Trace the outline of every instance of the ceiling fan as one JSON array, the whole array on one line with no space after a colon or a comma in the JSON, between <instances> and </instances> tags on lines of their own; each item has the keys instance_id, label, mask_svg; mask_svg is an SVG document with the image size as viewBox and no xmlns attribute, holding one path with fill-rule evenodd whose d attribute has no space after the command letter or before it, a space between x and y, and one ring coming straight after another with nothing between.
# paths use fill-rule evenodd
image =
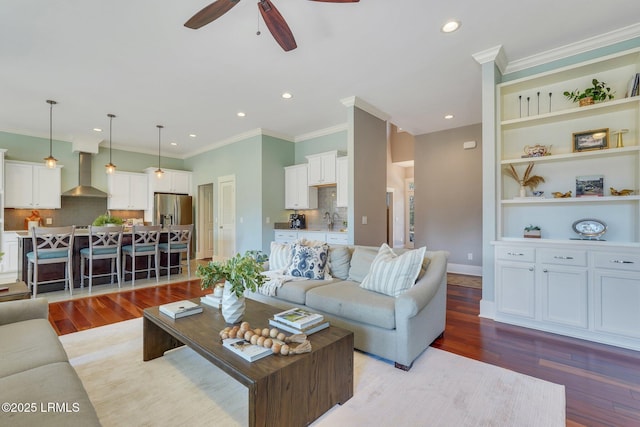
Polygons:
<instances>
[{"instance_id":1,"label":"ceiling fan","mask_svg":"<svg viewBox=\"0 0 640 427\"><path fill-rule=\"evenodd\" d=\"M267 27L276 41L286 52L295 49L297 45L292 32L282 16L270 0L258 0L258 8L263 19ZM212 22L222 16L238 3L241 0L216 0L198 12L187 21L184 25L189 28L194 29L200 28ZM335 3L344 3L359 2L359 0L311 0L313 1Z\"/></svg>"}]
</instances>

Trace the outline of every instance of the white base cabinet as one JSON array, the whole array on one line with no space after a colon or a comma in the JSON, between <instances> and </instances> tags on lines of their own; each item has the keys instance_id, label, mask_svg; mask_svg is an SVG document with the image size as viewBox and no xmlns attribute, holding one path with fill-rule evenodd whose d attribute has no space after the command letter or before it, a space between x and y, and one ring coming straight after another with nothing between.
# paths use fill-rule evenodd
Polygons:
<instances>
[{"instance_id":1,"label":"white base cabinet","mask_svg":"<svg viewBox=\"0 0 640 427\"><path fill-rule=\"evenodd\" d=\"M544 240L532 242L514 240L494 242L496 262L496 320L503 322L636 350L640 350L640 246L632 244L624 246L603 242L578 241L570 242Z\"/></svg>"},{"instance_id":2,"label":"white base cabinet","mask_svg":"<svg viewBox=\"0 0 640 427\"><path fill-rule=\"evenodd\" d=\"M4 253L0 262L0 272L3 278L17 280L18 262L18 238L15 232L3 232L2 237L2 252Z\"/></svg>"},{"instance_id":3,"label":"white base cabinet","mask_svg":"<svg viewBox=\"0 0 640 427\"><path fill-rule=\"evenodd\" d=\"M274 233L274 241L280 243L293 243L303 238L312 241L319 241L326 242L330 245L348 245L349 241L347 233L341 232L326 232L316 231L294 230L276 230Z\"/></svg>"}]
</instances>

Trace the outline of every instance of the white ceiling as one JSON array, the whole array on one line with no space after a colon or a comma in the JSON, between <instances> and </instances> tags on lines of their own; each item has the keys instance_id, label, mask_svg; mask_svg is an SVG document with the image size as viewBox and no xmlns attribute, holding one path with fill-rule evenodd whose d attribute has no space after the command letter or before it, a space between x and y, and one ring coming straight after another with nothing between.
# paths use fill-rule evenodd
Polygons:
<instances>
[{"instance_id":1,"label":"white ceiling","mask_svg":"<svg viewBox=\"0 0 640 427\"><path fill-rule=\"evenodd\" d=\"M502 44L508 61L518 60L638 23L640 4L637 0L611 0L607 2L576 0L539 0L535 1L465 0L436 1L416 0L362 0L358 3L337 4L300 0L272 0L289 24L299 48L285 53L274 41L262 21L259 25L263 35L256 36L259 14L255 1L243 0L223 17L198 30L187 29L182 24L210 0L13 0L2 0L0 11L0 130L49 138L49 98L58 101L53 112L53 139L72 141L108 140L108 113L117 114L113 122L113 147L157 154L158 134L155 125L163 124L162 155L183 158L259 128L295 140L324 129L338 127L346 123L347 111L341 100L355 95L388 115L394 124L416 135L481 122L480 66L471 55ZM463 22L456 33L443 34L439 27L451 17ZM286 90L295 96L286 102L280 96ZM456 115L451 121L442 117L449 113ZM93 132L94 127L104 128L104 133ZM236 116L238 111L246 112L244 119Z\"/></svg>"}]
</instances>

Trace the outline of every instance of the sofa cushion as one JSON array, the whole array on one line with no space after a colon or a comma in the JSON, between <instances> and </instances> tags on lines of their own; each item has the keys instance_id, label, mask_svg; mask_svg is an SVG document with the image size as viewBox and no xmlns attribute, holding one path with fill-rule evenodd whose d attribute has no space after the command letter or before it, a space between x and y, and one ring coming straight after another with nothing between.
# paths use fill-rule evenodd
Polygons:
<instances>
[{"instance_id":1,"label":"sofa cushion","mask_svg":"<svg viewBox=\"0 0 640 427\"><path fill-rule=\"evenodd\" d=\"M329 271L332 277L344 280L348 279L351 259L351 251L348 246L338 245L331 245L329 249Z\"/></svg>"},{"instance_id":2,"label":"sofa cushion","mask_svg":"<svg viewBox=\"0 0 640 427\"><path fill-rule=\"evenodd\" d=\"M328 245L324 244L316 246L307 246L296 242L292 247L292 259L286 273L295 277L305 277L311 279L321 280L325 278L325 269L328 259Z\"/></svg>"},{"instance_id":3,"label":"sofa cushion","mask_svg":"<svg viewBox=\"0 0 640 427\"><path fill-rule=\"evenodd\" d=\"M395 298L362 289L357 282L343 281L316 287L307 292L306 301L306 307L354 321L372 325L387 329L395 329Z\"/></svg>"},{"instance_id":4,"label":"sofa cushion","mask_svg":"<svg viewBox=\"0 0 640 427\"><path fill-rule=\"evenodd\" d=\"M64 349L48 320L42 319L33 319L0 326L0 345L2 349L2 363L0 363L0 377L2 377L31 369L38 366L56 362L66 362L68 358Z\"/></svg>"},{"instance_id":5,"label":"sofa cushion","mask_svg":"<svg viewBox=\"0 0 640 427\"><path fill-rule=\"evenodd\" d=\"M276 295L278 299L285 300L297 304L305 305L306 301L306 295L309 290L319 286L327 285L336 281L334 280L300 280L296 281L292 281L286 282L276 290Z\"/></svg>"},{"instance_id":6,"label":"sofa cushion","mask_svg":"<svg viewBox=\"0 0 640 427\"><path fill-rule=\"evenodd\" d=\"M348 279L349 281L362 282L368 273L372 263L378 252L377 248L363 247L356 246L352 255Z\"/></svg>"},{"instance_id":7,"label":"sofa cushion","mask_svg":"<svg viewBox=\"0 0 640 427\"><path fill-rule=\"evenodd\" d=\"M287 243L283 243L271 242L270 248L269 265L270 270L282 270L287 269L291 261L291 245Z\"/></svg>"},{"instance_id":8,"label":"sofa cushion","mask_svg":"<svg viewBox=\"0 0 640 427\"><path fill-rule=\"evenodd\" d=\"M58 426L63 427L100 425L96 412L90 401L81 381L73 368L68 362L58 362L41 366L0 378L0 401L5 402L26 403L33 402L38 406L34 412L11 412L5 413L0 416L3 425L15 427L20 426L30 427L35 426ZM49 407L49 403L60 406ZM43 344L40 349L46 348Z\"/></svg>"},{"instance_id":9,"label":"sofa cushion","mask_svg":"<svg viewBox=\"0 0 640 427\"><path fill-rule=\"evenodd\" d=\"M360 286L365 289L396 297L414 285L419 274L423 263L426 247L405 252L401 255L397 255L387 244L383 244L380 248L371 266L369 274L365 277Z\"/></svg>"}]
</instances>

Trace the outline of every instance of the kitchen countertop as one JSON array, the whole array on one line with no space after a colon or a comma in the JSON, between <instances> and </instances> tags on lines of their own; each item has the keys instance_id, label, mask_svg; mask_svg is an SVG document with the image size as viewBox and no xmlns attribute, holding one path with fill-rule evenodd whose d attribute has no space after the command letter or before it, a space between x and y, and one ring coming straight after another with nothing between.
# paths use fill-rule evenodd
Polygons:
<instances>
[{"instance_id":1,"label":"kitchen countertop","mask_svg":"<svg viewBox=\"0 0 640 427\"><path fill-rule=\"evenodd\" d=\"M301 232L322 233L336 233L345 234L348 232L344 229L338 230L314 229L274 229L275 232L286 232L290 231L297 232Z\"/></svg>"}]
</instances>

